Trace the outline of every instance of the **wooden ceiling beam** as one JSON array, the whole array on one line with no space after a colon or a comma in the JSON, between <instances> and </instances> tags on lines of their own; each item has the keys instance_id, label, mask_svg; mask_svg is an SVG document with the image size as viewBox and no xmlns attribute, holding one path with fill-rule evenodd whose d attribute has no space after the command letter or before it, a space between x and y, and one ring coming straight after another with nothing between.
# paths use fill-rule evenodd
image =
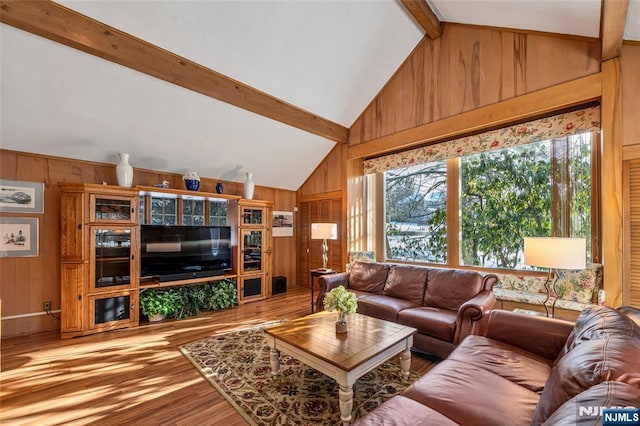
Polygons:
<instances>
[{"instance_id":1,"label":"wooden ceiling beam","mask_svg":"<svg viewBox=\"0 0 640 426\"><path fill-rule=\"evenodd\" d=\"M24 1L0 0L0 22L40 36L127 67L277 121L340 143L347 142L348 129L341 125L320 117L182 57L53 2L44 0Z\"/></svg>"},{"instance_id":2,"label":"wooden ceiling beam","mask_svg":"<svg viewBox=\"0 0 640 426\"><path fill-rule=\"evenodd\" d=\"M401 0L402 3L407 10L424 30L429 37L434 40L441 36L442 30L440 22L438 18L426 1L427 0Z\"/></svg>"},{"instance_id":3,"label":"wooden ceiling beam","mask_svg":"<svg viewBox=\"0 0 640 426\"><path fill-rule=\"evenodd\" d=\"M629 0L602 0L600 31L600 37L602 45L602 62L620 56L621 52L628 8Z\"/></svg>"}]
</instances>

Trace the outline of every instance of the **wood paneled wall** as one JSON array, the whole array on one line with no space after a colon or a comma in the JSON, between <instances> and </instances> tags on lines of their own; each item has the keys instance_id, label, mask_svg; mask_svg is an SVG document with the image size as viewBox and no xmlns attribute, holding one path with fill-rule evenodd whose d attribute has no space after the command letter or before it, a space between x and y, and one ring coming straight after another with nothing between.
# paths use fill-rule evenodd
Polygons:
<instances>
[{"instance_id":1,"label":"wood paneled wall","mask_svg":"<svg viewBox=\"0 0 640 426\"><path fill-rule=\"evenodd\" d=\"M623 145L640 145L640 120L638 119L640 115L640 45L624 44L622 49L621 62L622 94L623 118Z\"/></svg>"},{"instance_id":2,"label":"wood paneled wall","mask_svg":"<svg viewBox=\"0 0 640 426\"><path fill-rule=\"evenodd\" d=\"M345 169L347 148L346 144L337 144L321 162L298 190L298 195L302 197L309 195L338 191L342 191L346 178Z\"/></svg>"},{"instance_id":3,"label":"wood paneled wall","mask_svg":"<svg viewBox=\"0 0 640 426\"><path fill-rule=\"evenodd\" d=\"M347 258L347 243L346 208L347 204L346 197L346 162L348 145L344 143L338 143L323 160L297 191L297 206L300 207L303 200L307 201L311 199L320 200L327 200L335 197L337 192L341 195L341 233L342 237L338 243L341 248L339 256L340 260L333 264L344 265ZM298 279L302 285L307 285L308 279L303 271L307 263L305 250L307 245L303 244L301 231L298 227L296 231L297 239L297 250L299 254L297 261L302 263L298 269ZM302 212L298 211L295 218L295 223L309 225L302 221L300 216ZM342 266L337 270L342 270Z\"/></svg>"},{"instance_id":4,"label":"wood paneled wall","mask_svg":"<svg viewBox=\"0 0 640 426\"><path fill-rule=\"evenodd\" d=\"M522 33L489 28L444 23L442 36L435 40L424 38L388 83L350 128L348 144L353 145L452 116L498 102L595 73L600 70L600 44L597 39L556 37L539 33Z\"/></svg>"},{"instance_id":5,"label":"wood paneled wall","mask_svg":"<svg viewBox=\"0 0 640 426\"><path fill-rule=\"evenodd\" d=\"M0 150L0 179L45 182L45 213L40 215L39 256L28 258L0 258L0 298L2 302L2 316L9 316L41 312L43 301L52 301L54 310L60 309L59 222L59 191L57 186L58 182L99 183L104 181L116 185L115 165L89 162L4 150ZM286 276L290 285L295 285L296 262L294 237L274 237L273 276ZM2 338L60 328L59 322L44 315L2 321ZM274 210L293 211L296 201L296 192L266 187L256 186L253 199L274 201ZM166 179L173 188L184 188L181 175L147 170L134 169L134 185L151 186ZM241 195L243 191L243 183L202 178L200 190L215 193L216 182L224 183L224 193ZM18 216L2 213L3 217Z\"/></svg>"},{"instance_id":6,"label":"wood paneled wall","mask_svg":"<svg viewBox=\"0 0 640 426\"><path fill-rule=\"evenodd\" d=\"M623 169L624 177L623 185L624 227L623 233L624 243L623 248L624 268L623 303L640 308L640 181L640 122L638 118L640 114L640 56L640 46L625 44L622 48L621 60L622 98L623 157L624 161Z\"/></svg>"}]
</instances>

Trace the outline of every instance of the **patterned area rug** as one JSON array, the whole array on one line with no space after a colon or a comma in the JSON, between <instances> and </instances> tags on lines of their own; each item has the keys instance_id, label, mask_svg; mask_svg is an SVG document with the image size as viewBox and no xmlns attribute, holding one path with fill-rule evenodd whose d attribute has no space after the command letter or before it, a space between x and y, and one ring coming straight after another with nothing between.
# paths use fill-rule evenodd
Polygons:
<instances>
[{"instance_id":1,"label":"patterned area rug","mask_svg":"<svg viewBox=\"0 0 640 426\"><path fill-rule=\"evenodd\" d=\"M296 359L282 353L279 378L272 378L269 359L270 351L263 329L277 324L277 322L214 336L179 347L182 352L251 425L341 425L338 398L338 386L334 380L303 364ZM401 377L399 363L388 361L357 380L354 386L353 418L359 418L408 386L420 376L412 371L406 380Z\"/></svg>"}]
</instances>

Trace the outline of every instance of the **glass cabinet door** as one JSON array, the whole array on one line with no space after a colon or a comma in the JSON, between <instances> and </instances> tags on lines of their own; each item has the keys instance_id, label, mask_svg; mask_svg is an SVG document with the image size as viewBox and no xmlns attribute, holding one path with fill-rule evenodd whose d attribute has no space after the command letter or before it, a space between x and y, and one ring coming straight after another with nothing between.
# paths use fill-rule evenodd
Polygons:
<instances>
[{"instance_id":1,"label":"glass cabinet door","mask_svg":"<svg viewBox=\"0 0 640 426\"><path fill-rule=\"evenodd\" d=\"M262 248L263 244L263 230L242 230L242 250L241 269L241 273L252 272L261 272L263 268Z\"/></svg>"},{"instance_id":2,"label":"glass cabinet door","mask_svg":"<svg viewBox=\"0 0 640 426\"><path fill-rule=\"evenodd\" d=\"M209 201L209 225L218 225L222 226L227 225L228 203L227 201L216 201Z\"/></svg>"},{"instance_id":3,"label":"glass cabinet door","mask_svg":"<svg viewBox=\"0 0 640 426\"><path fill-rule=\"evenodd\" d=\"M117 328L125 326L133 326L137 325L138 319L138 295L137 291L122 291L100 294L93 294L88 297L89 311L89 329L98 330L100 329L105 330Z\"/></svg>"},{"instance_id":4,"label":"glass cabinet door","mask_svg":"<svg viewBox=\"0 0 640 426\"><path fill-rule=\"evenodd\" d=\"M265 220L264 213L264 209L259 207L248 207L242 206L242 213L241 217L243 226L250 225L263 225Z\"/></svg>"},{"instance_id":5,"label":"glass cabinet door","mask_svg":"<svg viewBox=\"0 0 640 426\"><path fill-rule=\"evenodd\" d=\"M123 197L95 194L91 194L91 221L96 222L132 223L137 223L137 216L134 215L135 209L134 203L137 199L129 197Z\"/></svg>"},{"instance_id":6,"label":"glass cabinet door","mask_svg":"<svg viewBox=\"0 0 640 426\"><path fill-rule=\"evenodd\" d=\"M151 210L150 214L151 220L151 224L156 225L177 225L177 199L174 197L152 196L151 199Z\"/></svg>"},{"instance_id":7,"label":"glass cabinet door","mask_svg":"<svg viewBox=\"0 0 640 426\"><path fill-rule=\"evenodd\" d=\"M93 226L91 236L94 250L91 254L91 260L92 264L91 273L91 286L93 290L111 290L117 288L127 288L131 287L134 274L134 257L132 253L132 241L134 230L126 227L107 227Z\"/></svg>"},{"instance_id":8,"label":"glass cabinet door","mask_svg":"<svg viewBox=\"0 0 640 426\"><path fill-rule=\"evenodd\" d=\"M186 198L182 200L182 225L204 225L205 219L205 199L190 199Z\"/></svg>"}]
</instances>

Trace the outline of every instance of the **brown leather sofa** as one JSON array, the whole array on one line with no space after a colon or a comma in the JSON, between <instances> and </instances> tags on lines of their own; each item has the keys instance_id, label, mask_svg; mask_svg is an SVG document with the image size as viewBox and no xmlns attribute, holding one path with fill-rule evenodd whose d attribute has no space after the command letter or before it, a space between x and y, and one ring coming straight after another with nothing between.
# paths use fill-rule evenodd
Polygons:
<instances>
[{"instance_id":1,"label":"brown leather sofa","mask_svg":"<svg viewBox=\"0 0 640 426\"><path fill-rule=\"evenodd\" d=\"M582 311L575 324L559 320L496 310L491 313L484 335L469 336L445 359L400 394L390 399L356 422L357 425L451 425L455 424L470 425L550 425L601 424L600 407L640 407L640 328L625 314L603 306L596 306Z\"/></svg>"},{"instance_id":2,"label":"brown leather sofa","mask_svg":"<svg viewBox=\"0 0 640 426\"><path fill-rule=\"evenodd\" d=\"M319 279L320 293L317 300L318 310L323 310L324 295L333 288L342 285L358 296L358 313L415 327L418 331L414 338L414 348L431 353L442 358L446 357L465 336L473 334L481 322L493 308L496 300L491 288L499 281L494 274L483 274L475 271L382 263L355 262L352 266L350 272L323 276Z\"/></svg>"}]
</instances>

